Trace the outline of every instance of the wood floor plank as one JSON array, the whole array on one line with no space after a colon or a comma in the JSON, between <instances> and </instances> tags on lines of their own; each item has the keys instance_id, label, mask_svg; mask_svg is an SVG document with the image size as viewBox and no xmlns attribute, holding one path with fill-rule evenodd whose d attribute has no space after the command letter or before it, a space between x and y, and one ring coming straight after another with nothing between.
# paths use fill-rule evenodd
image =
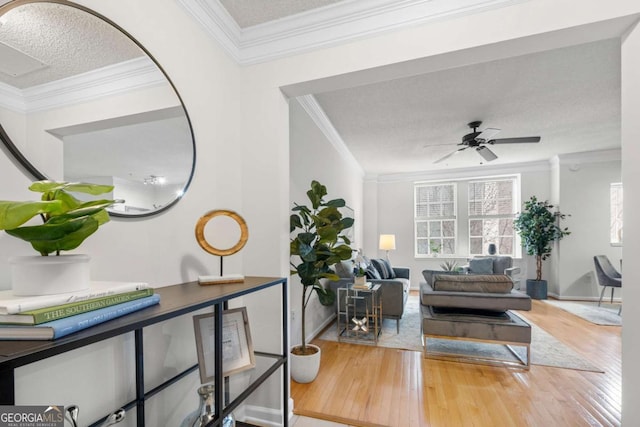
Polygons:
<instances>
[{"instance_id":1,"label":"wood floor plank","mask_svg":"<svg viewBox=\"0 0 640 427\"><path fill-rule=\"evenodd\" d=\"M379 347L314 340L322 349L321 371L316 380L309 384L291 383L291 395L295 402L295 413L357 426L475 426L619 426L621 422L621 327L595 325L542 301L533 301L532 311L526 312L527 318L606 372L600 373L533 365L529 371L489 366L425 359L422 353Z\"/></svg>"}]
</instances>

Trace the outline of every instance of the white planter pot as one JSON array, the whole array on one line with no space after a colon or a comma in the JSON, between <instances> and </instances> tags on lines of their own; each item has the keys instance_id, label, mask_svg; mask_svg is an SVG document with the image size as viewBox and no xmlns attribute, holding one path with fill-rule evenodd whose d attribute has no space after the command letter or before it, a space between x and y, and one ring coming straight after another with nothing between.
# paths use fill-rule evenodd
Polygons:
<instances>
[{"instance_id":1,"label":"white planter pot","mask_svg":"<svg viewBox=\"0 0 640 427\"><path fill-rule=\"evenodd\" d=\"M82 254L50 256L20 256L8 258L11 266L13 295L20 296L47 295L72 292L88 289L90 285L90 275L89 256Z\"/></svg>"},{"instance_id":2,"label":"white planter pot","mask_svg":"<svg viewBox=\"0 0 640 427\"><path fill-rule=\"evenodd\" d=\"M313 381L316 377L319 371L321 356L321 351L319 347L311 344L307 344L307 347L311 347L317 349L317 352L311 355L296 355L290 352L290 364L291 376L297 383L308 383Z\"/></svg>"}]
</instances>

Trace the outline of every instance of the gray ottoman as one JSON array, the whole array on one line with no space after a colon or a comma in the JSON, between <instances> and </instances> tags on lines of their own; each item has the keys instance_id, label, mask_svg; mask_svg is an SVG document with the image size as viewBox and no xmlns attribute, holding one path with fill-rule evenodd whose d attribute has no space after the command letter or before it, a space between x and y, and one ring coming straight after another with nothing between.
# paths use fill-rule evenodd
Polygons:
<instances>
[{"instance_id":1,"label":"gray ottoman","mask_svg":"<svg viewBox=\"0 0 640 427\"><path fill-rule=\"evenodd\" d=\"M425 357L443 360L504 365L524 368L528 370L530 366L530 355L531 329L530 325L514 313L507 311L503 312L472 309L443 308L421 305L422 317L421 327ZM448 339L478 341L506 346L518 360L516 361L498 358L491 358L476 356L468 354L463 355L429 351L427 343L428 338ZM522 358L518 353L513 350L512 346L521 346L526 348L526 358Z\"/></svg>"}]
</instances>

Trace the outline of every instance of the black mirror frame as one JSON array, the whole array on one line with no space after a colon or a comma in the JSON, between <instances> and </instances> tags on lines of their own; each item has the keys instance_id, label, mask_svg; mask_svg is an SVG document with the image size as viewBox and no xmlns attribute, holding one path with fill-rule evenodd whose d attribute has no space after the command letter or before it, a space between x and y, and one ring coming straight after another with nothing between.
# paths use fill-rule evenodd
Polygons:
<instances>
[{"instance_id":1,"label":"black mirror frame","mask_svg":"<svg viewBox=\"0 0 640 427\"><path fill-rule=\"evenodd\" d=\"M193 153L191 167L191 171L180 195L170 202L160 208L146 212L133 215L108 210L110 216L115 217L134 219L148 217L158 214L167 210L179 202L182 198L188 189L194 176L196 163L196 150L195 137L190 117L182 98L173 82L163 68L149 51L128 32L108 18L84 6L65 0L14 0L0 7L0 16L13 8L26 4L43 3L49 3L60 4L71 7L85 12L107 23L119 31L130 40L147 55L168 81L183 108L189 128ZM8 151L23 168L37 180L44 180L49 179L32 164L16 146L6 132L0 122L0 139Z\"/></svg>"}]
</instances>

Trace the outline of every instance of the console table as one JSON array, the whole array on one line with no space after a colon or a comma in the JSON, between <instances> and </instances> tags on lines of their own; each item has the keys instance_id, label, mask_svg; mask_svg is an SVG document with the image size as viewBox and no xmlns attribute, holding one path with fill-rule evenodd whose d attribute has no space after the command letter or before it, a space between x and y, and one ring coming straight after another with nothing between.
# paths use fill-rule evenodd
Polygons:
<instances>
[{"instance_id":1,"label":"console table","mask_svg":"<svg viewBox=\"0 0 640 427\"><path fill-rule=\"evenodd\" d=\"M137 427L145 427L145 401L178 381L197 369L197 364L183 371L151 390L144 390L144 365L143 328L185 314L204 308L213 307L215 315L215 337L222 337L222 315L225 303L232 299L275 286L281 286L281 306L275 305L274 309L282 309L282 352L277 354L255 351L255 357L269 362L257 364L262 367L257 378L236 396L232 396L227 405L223 405L224 389L224 382L222 362L222 339L215 339L215 408L223 408L207 426L220 426L223 419L241 404L254 391L281 367L283 374L283 426L288 427L288 379L287 358L288 354L287 323L287 280L283 278L261 277L246 277L243 283L201 286L196 282L192 282L154 289L161 297L160 304L145 309L92 327L53 341L0 341L0 405L15 405L15 381L14 370L19 367L123 334L134 331L135 349L135 372L136 396L134 400L122 406L126 410L136 407ZM106 417L105 413L105 418L95 421L91 426L99 426ZM244 422L237 425L249 425Z\"/></svg>"}]
</instances>

